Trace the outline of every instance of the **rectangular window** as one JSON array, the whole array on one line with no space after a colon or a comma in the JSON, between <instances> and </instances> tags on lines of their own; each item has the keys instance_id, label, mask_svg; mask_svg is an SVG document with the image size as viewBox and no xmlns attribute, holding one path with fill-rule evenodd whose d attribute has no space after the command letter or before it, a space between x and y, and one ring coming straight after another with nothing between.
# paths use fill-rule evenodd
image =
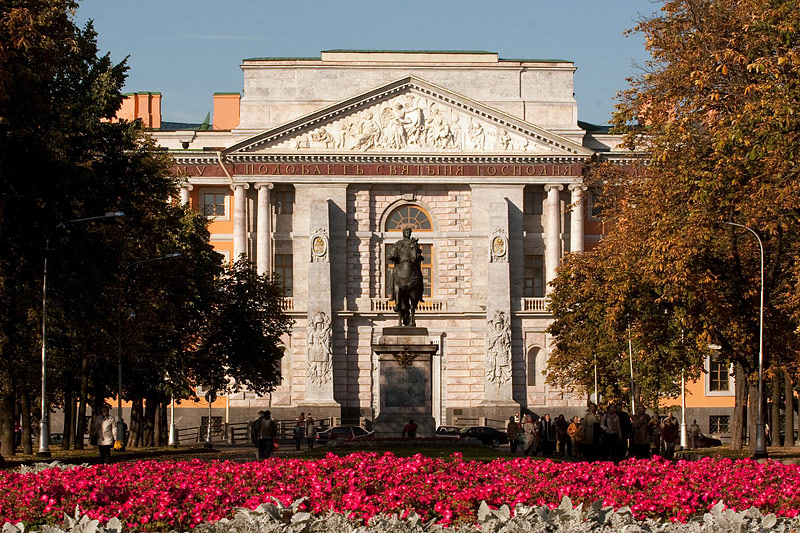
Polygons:
<instances>
[{"instance_id":1,"label":"rectangular window","mask_svg":"<svg viewBox=\"0 0 800 533\"><path fill-rule=\"evenodd\" d=\"M523 209L525 215L543 215L543 207L544 195L543 190L540 186L535 188L531 186L524 188Z\"/></svg>"},{"instance_id":2,"label":"rectangular window","mask_svg":"<svg viewBox=\"0 0 800 533\"><path fill-rule=\"evenodd\" d=\"M219 416L211 416L211 430L212 436L219 436L223 435L223 417ZM208 416L201 416L201 440L205 440L207 434L208 426Z\"/></svg>"},{"instance_id":3,"label":"rectangular window","mask_svg":"<svg viewBox=\"0 0 800 533\"><path fill-rule=\"evenodd\" d=\"M432 244L420 244L421 251L424 259L420 265L422 272L424 287L423 297L432 297ZM394 266L390 261L386 260L386 278L385 297L392 298L392 284L391 280L392 270ZM392 245L386 245L386 252L384 257L388 256Z\"/></svg>"},{"instance_id":4,"label":"rectangular window","mask_svg":"<svg viewBox=\"0 0 800 533\"><path fill-rule=\"evenodd\" d=\"M225 203L226 193L205 193L203 197L203 212L205 216L225 216Z\"/></svg>"},{"instance_id":5,"label":"rectangular window","mask_svg":"<svg viewBox=\"0 0 800 533\"><path fill-rule=\"evenodd\" d=\"M599 197L599 193L595 191L590 191L588 195L588 205L589 217L593 219L598 219L602 217L602 207L600 203Z\"/></svg>"},{"instance_id":6,"label":"rectangular window","mask_svg":"<svg viewBox=\"0 0 800 533\"><path fill-rule=\"evenodd\" d=\"M710 415L709 418L709 432L712 434L725 434L729 433L729 429L730 417L726 415Z\"/></svg>"},{"instance_id":7,"label":"rectangular window","mask_svg":"<svg viewBox=\"0 0 800 533\"><path fill-rule=\"evenodd\" d=\"M294 194L294 190L282 190L273 192L273 200L276 214L293 214Z\"/></svg>"},{"instance_id":8,"label":"rectangular window","mask_svg":"<svg viewBox=\"0 0 800 533\"><path fill-rule=\"evenodd\" d=\"M524 259L524 272L523 279L524 283L523 292L523 297L544 297L545 293L544 286L544 256L540 255L526 255Z\"/></svg>"},{"instance_id":9,"label":"rectangular window","mask_svg":"<svg viewBox=\"0 0 800 533\"><path fill-rule=\"evenodd\" d=\"M282 283L285 297L293 297L293 254L275 254L275 265L274 272L280 276L280 282Z\"/></svg>"},{"instance_id":10,"label":"rectangular window","mask_svg":"<svg viewBox=\"0 0 800 533\"><path fill-rule=\"evenodd\" d=\"M729 369L729 365L724 362L718 361L712 358L709 363L708 384L708 391L730 391Z\"/></svg>"}]
</instances>

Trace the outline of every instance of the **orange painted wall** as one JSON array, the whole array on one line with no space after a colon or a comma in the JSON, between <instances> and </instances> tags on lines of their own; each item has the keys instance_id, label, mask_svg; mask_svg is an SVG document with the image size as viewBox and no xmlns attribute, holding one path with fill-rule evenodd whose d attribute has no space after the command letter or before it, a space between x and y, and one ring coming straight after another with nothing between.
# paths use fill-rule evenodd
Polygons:
<instances>
[{"instance_id":1,"label":"orange painted wall","mask_svg":"<svg viewBox=\"0 0 800 533\"><path fill-rule=\"evenodd\" d=\"M213 99L214 103L213 126L213 130L228 130L238 127L240 120L240 93L214 93Z\"/></svg>"},{"instance_id":2,"label":"orange painted wall","mask_svg":"<svg viewBox=\"0 0 800 533\"><path fill-rule=\"evenodd\" d=\"M130 121L141 119L145 128L157 129L161 127L161 94L157 92L138 92L136 93L126 94L121 106L115 117L112 121L125 120Z\"/></svg>"}]
</instances>

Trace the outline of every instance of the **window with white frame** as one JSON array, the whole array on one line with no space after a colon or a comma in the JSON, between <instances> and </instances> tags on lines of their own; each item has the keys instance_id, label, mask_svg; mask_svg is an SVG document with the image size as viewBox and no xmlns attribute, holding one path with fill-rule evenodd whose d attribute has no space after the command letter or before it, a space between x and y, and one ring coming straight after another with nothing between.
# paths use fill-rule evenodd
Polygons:
<instances>
[{"instance_id":1,"label":"window with white frame","mask_svg":"<svg viewBox=\"0 0 800 533\"><path fill-rule=\"evenodd\" d=\"M734 379L731 364L718 356L712 356L705 359L705 373L704 377L705 387L705 394L709 396L734 396Z\"/></svg>"},{"instance_id":2,"label":"window with white frame","mask_svg":"<svg viewBox=\"0 0 800 533\"><path fill-rule=\"evenodd\" d=\"M203 200L202 207L203 214L208 217L225 217L227 214L227 194L222 191L209 191L207 192L203 192L202 197Z\"/></svg>"}]
</instances>

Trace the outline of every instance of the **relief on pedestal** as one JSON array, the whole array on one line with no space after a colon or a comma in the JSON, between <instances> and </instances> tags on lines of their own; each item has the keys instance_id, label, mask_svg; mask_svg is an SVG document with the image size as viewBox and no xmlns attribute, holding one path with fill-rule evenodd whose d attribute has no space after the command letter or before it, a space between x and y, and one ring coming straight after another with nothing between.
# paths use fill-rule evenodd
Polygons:
<instances>
[{"instance_id":1,"label":"relief on pedestal","mask_svg":"<svg viewBox=\"0 0 800 533\"><path fill-rule=\"evenodd\" d=\"M508 237L503 229L496 229L490 237L490 263L499 262L508 262Z\"/></svg>"},{"instance_id":2,"label":"relief on pedestal","mask_svg":"<svg viewBox=\"0 0 800 533\"><path fill-rule=\"evenodd\" d=\"M307 358L308 366L307 375L313 383L320 385L324 384L331 380L332 374L332 327L330 317L323 312L316 312L308 324L308 337Z\"/></svg>"},{"instance_id":3,"label":"relief on pedestal","mask_svg":"<svg viewBox=\"0 0 800 533\"><path fill-rule=\"evenodd\" d=\"M298 150L307 149L327 149L369 151L423 151L428 152L451 151L520 151L551 152L552 148L467 113L419 95L402 94L367 107L275 145L274 148Z\"/></svg>"},{"instance_id":4,"label":"relief on pedestal","mask_svg":"<svg viewBox=\"0 0 800 533\"><path fill-rule=\"evenodd\" d=\"M511 333L510 320L503 311L496 311L493 319L487 321L486 352L486 368L485 373L487 380L499 387L511 378Z\"/></svg>"},{"instance_id":5,"label":"relief on pedestal","mask_svg":"<svg viewBox=\"0 0 800 533\"><path fill-rule=\"evenodd\" d=\"M316 228L312 233L310 241L311 251L311 262L329 262L328 253L328 236L326 231L321 228Z\"/></svg>"}]
</instances>

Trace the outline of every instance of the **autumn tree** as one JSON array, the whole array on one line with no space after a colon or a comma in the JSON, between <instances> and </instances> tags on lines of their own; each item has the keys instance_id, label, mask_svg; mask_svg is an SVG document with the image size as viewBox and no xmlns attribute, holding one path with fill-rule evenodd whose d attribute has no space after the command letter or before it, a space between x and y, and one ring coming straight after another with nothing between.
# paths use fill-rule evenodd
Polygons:
<instances>
[{"instance_id":1,"label":"autumn tree","mask_svg":"<svg viewBox=\"0 0 800 533\"><path fill-rule=\"evenodd\" d=\"M608 247L614 244L640 250L640 259L631 265L631 273L644 285L652 287L656 303L681 317L681 330L691 332L694 350L708 354L708 344L720 344L722 358L735 364L736 405L732 431L733 447L742 447L746 406L749 402L750 442L752 447L757 400L754 379L758 366L760 254L756 237L726 222L745 225L755 230L764 244L765 338L766 365L777 371L796 368L798 309L798 219L800 203L797 157L800 127L796 111L800 93L800 13L795 2L782 0L675 0L665 2L659 13L641 20L633 31L643 32L651 58L622 94L614 119L615 126L626 133L628 146L646 155L647 171L621 179L612 173L607 181L607 196L614 198L609 217ZM796 379L795 369L786 374Z\"/></svg>"}]
</instances>

